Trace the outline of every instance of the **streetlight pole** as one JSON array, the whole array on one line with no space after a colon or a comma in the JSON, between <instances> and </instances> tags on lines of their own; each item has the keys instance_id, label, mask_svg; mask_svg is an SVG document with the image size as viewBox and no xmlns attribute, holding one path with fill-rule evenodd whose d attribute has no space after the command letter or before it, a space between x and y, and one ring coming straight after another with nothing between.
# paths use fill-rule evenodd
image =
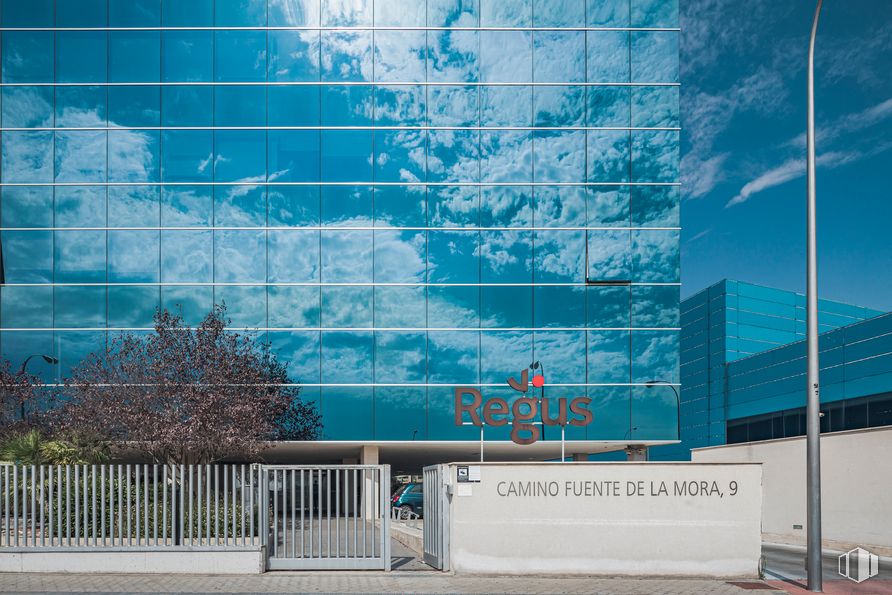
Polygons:
<instances>
[{"instance_id":1,"label":"streetlight pole","mask_svg":"<svg viewBox=\"0 0 892 595\"><path fill-rule=\"evenodd\" d=\"M40 357L47 363L53 365L58 363L58 359L54 357L42 354L30 354L23 362L18 375L20 377L24 377L27 365L32 358L36 357ZM25 422L25 402L23 398L20 404L20 411L21 421Z\"/></svg>"},{"instance_id":2,"label":"streetlight pole","mask_svg":"<svg viewBox=\"0 0 892 595\"><path fill-rule=\"evenodd\" d=\"M822 592L821 482L820 473L820 414L818 326L817 297L816 216L815 163L814 97L814 57L815 39L823 0L817 0L810 37L808 58L807 107L807 384L807 575L807 589L813 592Z\"/></svg>"}]
</instances>

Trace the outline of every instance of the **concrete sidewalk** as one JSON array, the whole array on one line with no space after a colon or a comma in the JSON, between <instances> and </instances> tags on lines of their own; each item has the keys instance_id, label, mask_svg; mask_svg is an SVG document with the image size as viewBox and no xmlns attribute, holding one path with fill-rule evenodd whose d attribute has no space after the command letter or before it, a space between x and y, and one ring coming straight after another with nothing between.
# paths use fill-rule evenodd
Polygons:
<instances>
[{"instance_id":1,"label":"concrete sidewalk","mask_svg":"<svg viewBox=\"0 0 892 595\"><path fill-rule=\"evenodd\" d=\"M575 594L604 593L628 595L672 594L685 595L714 594L745 595L754 591L739 586L740 582L699 579L667 579L504 577L456 577L433 571L395 572L341 572L311 573L277 572L254 576L225 577L221 576L171 575L152 576L132 575L0 574L0 593L191 593L407 593L428 594L443 593L466 594ZM772 588L759 581L744 581L763 589ZM780 593L784 591L773 590L762 593Z\"/></svg>"}]
</instances>

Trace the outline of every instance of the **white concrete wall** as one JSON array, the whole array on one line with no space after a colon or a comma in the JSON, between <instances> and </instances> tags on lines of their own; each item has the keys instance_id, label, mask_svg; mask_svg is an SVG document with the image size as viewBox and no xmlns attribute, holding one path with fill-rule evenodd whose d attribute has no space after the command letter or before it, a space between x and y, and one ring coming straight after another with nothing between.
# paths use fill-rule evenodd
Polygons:
<instances>
[{"instance_id":1,"label":"white concrete wall","mask_svg":"<svg viewBox=\"0 0 892 595\"><path fill-rule=\"evenodd\" d=\"M845 551L859 544L879 555L892 556L892 427L823 434L821 439L822 473L822 533L826 547ZM692 460L698 462L760 462L763 468L763 533L766 541L804 545L806 533L806 449L804 437L792 438L692 450ZM802 529L795 529L793 525L801 525Z\"/></svg>"},{"instance_id":2,"label":"white concrete wall","mask_svg":"<svg viewBox=\"0 0 892 595\"><path fill-rule=\"evenodd\" d=\"M116 551L79 549L69 550L58 548L53 550L47 549L22 549L0 552L0 572L65 573L136 573L197 574L259 574L265 571L263 549L235 551L208 551L160 550Z\"/></svg>"},{"instance_id":3,"label":"white concrete wall","mask_svg":"<svg viewBox=\"0 0 892 595\"><path fill-rule=\"evenodd\" d=\"M481 463L479 483L456 483L456 464L450 465L451 488L450 513L450 568L457 573L494 574L600 574L646 576L657 575L757 577L760 554L761 474L760 465L700 465L688 463ZM546 492L515 496L510 489L531 481L547 486ZM676 492L676 485L706 482L709 494L687 495ZM574 486L589 486L589 492L574 493ZM596 484L609 489L598 494L594 488Z\"/></svg>"}]
</instances>

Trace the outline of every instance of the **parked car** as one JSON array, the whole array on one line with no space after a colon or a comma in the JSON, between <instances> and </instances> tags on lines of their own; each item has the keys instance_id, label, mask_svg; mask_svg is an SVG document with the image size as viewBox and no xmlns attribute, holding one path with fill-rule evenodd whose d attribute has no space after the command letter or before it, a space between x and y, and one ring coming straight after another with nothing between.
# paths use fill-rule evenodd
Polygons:
<instances>
[{"instance_id":1,"label":"parked car","mask_svg":"<svg viewBox=\"0 0 892 595\"><path fill-rule=\"evenodd\" d=\"M391 501L392 507L400 509L400 516L409 517L408 513L414 513L423 517L423 483L410 483L404 485L394 492Z\"/></svg>"}]
</instances>

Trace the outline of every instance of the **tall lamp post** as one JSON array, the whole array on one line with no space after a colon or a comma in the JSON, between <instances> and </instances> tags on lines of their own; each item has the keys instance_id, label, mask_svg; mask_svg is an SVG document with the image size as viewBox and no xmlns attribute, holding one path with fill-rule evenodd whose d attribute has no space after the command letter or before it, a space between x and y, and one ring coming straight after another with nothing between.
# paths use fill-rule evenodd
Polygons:
<instances>
[{"instance_id":1,"label":"tall lamp post","mask_svg":"<svg viewBox=\"0 0 892 595\"><path fill-rule=\"evenodd\" d=\"M19 377L24 377L27 365L32 358L36 357L40 357L47 363L53 365L58 364L58 359L49 355L41 354L31 354L23 362L19 372ZM23 399L20 404L20 416L22 421L25 422L25 402Z\"/></svg>"},{"instance_id":2,"label":"tall lamp post","mask_svg":"<svg viewBox=\"0 0 892 595\"><path fill-rule=\"evenodd\" d=\"M816 223L814 100L814 57L815 39L823 0L817 0L817 6L814 14L809 44L807 94L807 384L807 586L809 591L822 592L821 487L820 470L820 420L817 288Z\"/></svg>"}]
</instances>

